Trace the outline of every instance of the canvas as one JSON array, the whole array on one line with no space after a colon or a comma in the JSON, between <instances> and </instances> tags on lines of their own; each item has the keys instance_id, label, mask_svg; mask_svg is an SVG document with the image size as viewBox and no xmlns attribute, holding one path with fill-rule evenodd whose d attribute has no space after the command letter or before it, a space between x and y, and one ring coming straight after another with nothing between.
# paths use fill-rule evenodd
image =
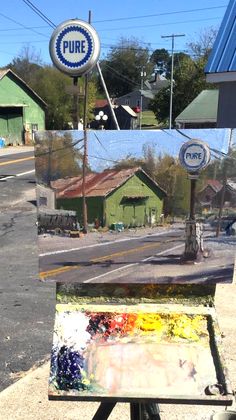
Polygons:
<instances>
[{"instance_id":1,"label":"canvas","mask_svg":"<svg viewBox=\"0 0 236 420\"><path fill-rule=\"evenodd\" d=\"M41 280L48 281L98 283L111 282L178 283L227 283L232 281L236 246L235 234L236 202L235 143L235 132L228 129L199 129L195 130L128 130L113 131L97 130L79 131L75 130L57 131L43 131L35 133L35 157L37 189L39 264ZM188 235L191 227L185 220L189 218L190 195L190 181L186 171L179 163L178 154L182 145L191 138L199 138L210 146L211 158L210 164L199 175L196 185L196 202L195 209L197 225L196 237L199 242L199 257L190 264L182 264ZM217 225L222 196L224 190L224 204L221 225ZM88 149L85 158L85 175L83 178L83 148L86 136ZM223 186L225 170L227 173L227 183ZM215 234L219 227L219 236Z\"/></svg>"}]
</instances>

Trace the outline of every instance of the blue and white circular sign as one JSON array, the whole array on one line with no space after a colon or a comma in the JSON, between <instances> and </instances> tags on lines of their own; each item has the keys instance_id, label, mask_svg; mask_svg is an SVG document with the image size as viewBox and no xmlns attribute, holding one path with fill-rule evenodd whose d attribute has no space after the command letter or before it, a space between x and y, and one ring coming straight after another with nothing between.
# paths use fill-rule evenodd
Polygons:
<instances>
[{"instance_id":1,"label":"blue and white circular sign","mask_svg":"<svg viewBox=\"0 0 236 420\"><path fill-rule=\"evenodd\" d=\"M73 77L81 76L91 70L97 62L100 54L100 41L96 31L89 23L77 19L73 19L61 23L54 31L51 37L49 48L51 59L56 67L63 72Z\"/></svg>"},{"instance_id":2,"label":"blue and white circular sign","mask_svg":"<svg viewBox=\"0 0 236 420\"><path fill-rule=\"evenodd\" d=\"M194 139L184 143L180 150L179 155L180 162L183 167L189 172L194 173L192 172L197 172L205 168L209 164L210 160L210 150L208 145L200 140Z\"/></svg>"}]
</instances>

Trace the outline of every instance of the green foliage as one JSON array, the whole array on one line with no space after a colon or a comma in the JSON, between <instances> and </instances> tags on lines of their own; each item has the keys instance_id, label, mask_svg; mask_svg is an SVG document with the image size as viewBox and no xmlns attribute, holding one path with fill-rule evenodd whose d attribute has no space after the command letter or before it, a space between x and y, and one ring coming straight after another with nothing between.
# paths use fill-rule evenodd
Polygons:
<instances>
[{"instance_id":1,"label":"green foliage","mask_svg":"<svg viewBox=\"0 0 236 420\"><path fill-rule=\"evenodd\" d=\"M110 96L117 97L121 96L137 88L140 88L141 80L141 70L144 66L147 73L151 70L152 66L149 62L149 53L148 49L142 47L137 39L128 39L122 38L119 42L109 53L106 60L101 63L103 75Z\"/></svg>"}]
</instances>

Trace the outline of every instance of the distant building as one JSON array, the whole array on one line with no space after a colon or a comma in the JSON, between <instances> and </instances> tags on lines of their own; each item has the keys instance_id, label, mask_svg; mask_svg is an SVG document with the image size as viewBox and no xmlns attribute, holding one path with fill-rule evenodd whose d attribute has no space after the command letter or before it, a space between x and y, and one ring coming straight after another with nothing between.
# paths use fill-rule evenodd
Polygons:
<instances>
[{"instance_id":1,"label":"distant building","mask_svg":"<svg viewBox=\"0 0 236 420\"><path fill-rule=\"evenodd\" d=\"M236 128L236 122L236 60L235 56L236 40L235 20L236 20L236 0L230 0L220 27L207 64L205 68L206 78L206 82L214 83L219 86L219 99L217 117L217 127L222 128Z\"/></svg>"},{"instance_id":2,"label":"distant building","mask_svg":"<svg viewBox=\"0 0 236 420\"><path fill-rule=\"evenodd\" d=\"M31 144L34 139L34 132L38 130L45 130L45 113L46 103L40 98L38 94L31 89L25 82L10 69L6 69L4 70L0 70L0 137L5 139L5 144Z\"/></svg>"},{"instance_id":3,"label":"distant building","mask_svg":"<svg viewBox=\"0 0 236 420\"><path fill-rule=\"evenodd\" d=\"M236 179L228 179L225 187L224 198L224 207L232 208L236 208ZM216 207L220 207L222 193L223 192L219 191L214 198L213 203L214 206Z\"/></svg>"},{"instance_id":4,"label":"distant building","mask_svg":"<svg viewBox=\"0 0 236 420\"><path fill-rule=\"evenodd\" d=\"M214 200L217 194L221 191L222 187L222 183L217 180L207 180L205 185L197 195L197 200L201 207L208 210L212 209L213 203Z\"/></svg>"},{"instance_id":5,"label":"distant building","mask_svg":"<svg viewBox=\"0 0 236 420\"><path fill-rule=\"evenodd\" d=\"M141 109L142 106L142 111L146 111L150 109L149 108L150 100L154 98L157 93L163 88L168 86L169 82L164 76L157 72L154 76L153 80L145 80L143 89L137 89L130 92L120 97L114 99L114 104L119 105L123 105L130 106L134 110Z\"/></svg>"},{"instance_id":6,"label":"distant building","mask_svg":"<svg viewBox=\"0 0 236 420\"><path fill-rule=\"evenodd\" d=\"M86 199L88 214L88 223L109 227L114 223L120 222L127 226L131 227L147 225L153 225L157 223L163 210L163 200L166 195L165 191L140 168L131 168L133 169L113 170L107 170L101 173L93 173L87 174L85 182ZM51 186L56 194L56 206L58 209L71 210L76 210L79 222L82 222L82 177L78 177L71 179L64 180L64 179L51 182Z\"/></svg>"},{"instance_id":7,"label":"distant building","mask_svg":"<svg viewBox=\"0 0 236 420\"><path fill-rule=\"evenodd\" d=\"M222 196L222 192L223 184L217 180L207 180L205 185L203 189L197 194L197 200L200 205L202 209L211 210L215 208L219 208L221 204ZM236 179L228 179L225 186L224 199L224 204L223 202L224 207L232 208L236 208Z\"/></svg>"},{"instance_id":8,"label":"distant building","mask_svg":"<svg viewBox=\"0 0 236 420\"><path fill-rule=\"evenodd\" d=\"M175 118L176 127L181 129L194 128L216 128L217 115L218 101L219 93L218 89L213 89L211 90L204 90Z\"/></svg>"},{"instance_id":9,"label":"distant building","mask_svg":"<svg viewBox=\"0 0 236 420\"><path fill-rule=\"evenodd\" d=\"M120 130L129 130L136 129L138 125L138 117L136 113L127 105L123 106L123 105L118 106L113 104L113 109L118 122ZM94 120L90 124L90 128L95 129L99 129L103 128L107 130L112 130L117 129L113 120L111 110L109 105L99 108L95 108L94 112L94 116L98 115L100 111L103 111L106 116L108 117L106 121L101 120L99 121Z\"/></svg>"},{"instance_id":10,"label":"distant building","mask_svg":"<svg viewBox=\"0 0 236 420\"><path fill-rule=\"evenodd\" d=\"M115 99L114 100L114 104L128 106L134 110L140 109L141 105L141 94L142 96L142 110L145 111L149 109L149 106L150 100L154 98L154 94L149 90L135 90L127 94L122 96Z\"/></svg>"}]
</instances>

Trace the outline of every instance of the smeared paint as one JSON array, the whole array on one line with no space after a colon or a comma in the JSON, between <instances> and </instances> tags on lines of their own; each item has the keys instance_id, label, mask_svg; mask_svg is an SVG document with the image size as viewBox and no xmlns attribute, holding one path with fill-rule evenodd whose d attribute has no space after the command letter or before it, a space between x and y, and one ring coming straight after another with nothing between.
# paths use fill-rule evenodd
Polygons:
<instances>
[{"instance_id":1,"label":"smeared paint","mask_svg":"<svg viewBox=\"0 0 236 420\"><path fill-rule=\"evenodd\" d=\"M140 354L140 363L152 365L154 370L160 373L160 378L166 369L170 377L172 369L179 378L187 378L193 382L191 389L199 389L199 383L196 387L194 384L198 375L196 364L198 351L208 353L209 338L207 328L207 316L178 313L165 313L143 312L134 307L131 312L124 312L114 311L114 306L108 307L109 311L99 310L99 305L94 305L94 310L88 310L86 306L69 305L61 305L56 317L54 341L51 362L51 384L57 389L61 391L75 390L79 392L98 392L103 393L105 388L109 389L109 393L117 392L115 375L119 375L117 369L121 370L127 379L128 364L132 364L131 355L132 351ZM169 345L176 355L177 349L179 354L178 358L173 356L173 363L164 357ZM126 358L126 351L130 347L130 356ZM141 383L140 373L136 373L139 383ZM187 346L182 352L182 343ZM106 354L109 360L103 361ZM165 386L170 386L168 380ZM102 378L102 371L106 378ZM125 389L123 382L121 386ZM190 352L188 357L188 347ZM133 370L137 367L133 365Z\"/></svg>"}]
</instances>

